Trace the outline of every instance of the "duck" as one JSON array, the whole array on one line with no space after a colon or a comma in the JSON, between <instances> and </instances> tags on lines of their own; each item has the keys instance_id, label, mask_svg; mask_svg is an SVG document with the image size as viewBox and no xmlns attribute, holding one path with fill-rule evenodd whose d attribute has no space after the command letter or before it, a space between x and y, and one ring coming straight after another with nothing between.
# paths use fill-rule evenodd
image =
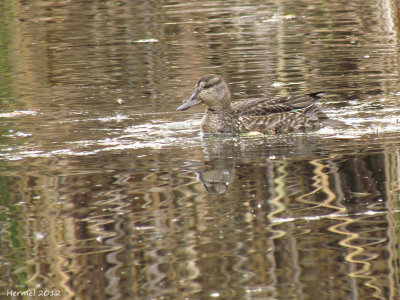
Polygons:
<instances>
[{"instance_id":1,"label":"duck","mask_svg":"<svg viewBox=\"0 0 400 300\"><path fill-rule=\"evenodd\" d=\"M244 100L232 103L231 93L227 83L220 75L214 74L206 74L198 80L193 93L189 99L176 109L179 111L184 111L198 104L205 104L207 107L201 122L201 128L202 132L215 134L222 133L229 133L236 134L254 132L266 134L276 134L293 132L298 131L306 131L316 129L322 126L335 126L345 124L340 121L331 119L323 112L317 102L324 96L324 92L319 92L300 95L295 95L287 97L278 97L271 99L254 99Z\"/></svg>"}]
</instances>

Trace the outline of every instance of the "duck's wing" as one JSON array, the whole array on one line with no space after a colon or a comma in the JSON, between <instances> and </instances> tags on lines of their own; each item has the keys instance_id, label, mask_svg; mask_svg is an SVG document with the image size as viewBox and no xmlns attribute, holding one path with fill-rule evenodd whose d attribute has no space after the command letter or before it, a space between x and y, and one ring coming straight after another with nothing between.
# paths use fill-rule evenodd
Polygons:
<instances>
[{"instance_id":1,"label":"duck's wing","mask_svg":"<svg viewBox=\"0 0 400 300\"><path fill-rule=\"evenodd\" d=\"M300 95L287 97L279 97L272 99L255 99L233 103L232 107L237 115L252 115L256 116L265 115L276 113L288 112L293 110L306 108L311 106L321 98L325 94L322 92L317 92L304 95Z\"/></svg>"}]
</instances>

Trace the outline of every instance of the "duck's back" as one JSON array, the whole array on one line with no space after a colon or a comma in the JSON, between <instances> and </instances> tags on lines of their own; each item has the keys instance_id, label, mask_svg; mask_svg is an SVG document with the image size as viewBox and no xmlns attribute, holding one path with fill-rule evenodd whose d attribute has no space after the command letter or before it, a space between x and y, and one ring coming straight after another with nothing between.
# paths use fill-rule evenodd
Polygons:
<instances>
[{"instance_id":1,"label":"duck's back","mask_svg":"<svg viewBox=\"0 0 400 300\"><path fill-rule=\"evenodd\" d=\"M269 115L275 113L280 113L294 111L292 110L304 109L311 106L316 102L323 96L322 92L321 92L295 96L285 97L279 97L272 99L254 99L236 102L232 104L233 109L237 115L245 116L256 116Z\"/></svg>"}]
</instances>

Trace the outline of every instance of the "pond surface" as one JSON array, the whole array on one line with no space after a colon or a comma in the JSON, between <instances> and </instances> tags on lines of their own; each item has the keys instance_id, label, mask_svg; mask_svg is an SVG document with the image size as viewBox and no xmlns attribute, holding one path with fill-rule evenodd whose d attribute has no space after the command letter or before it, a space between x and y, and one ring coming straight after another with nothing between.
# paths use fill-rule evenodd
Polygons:
<instances>
[{"instance_id":1,"label":"pond surface","mask_svg":"<svg viewBox=\"0 0 400 300\"><path fill-rule=\"evenodd\" d=\"M49 296L59 299L400 299L400 76L399 2L394 0L196 1L22 1L2 0L0 4L0 164L0 293L4 298L31 299ZM253 135L228 137L202 136L199 125L205 107L198 106L185 112L176 112L176 108L190 96L197 80L205 73L218 73L228 81L234 100L325 91L326 95L319 103L330 117L345 122L348 128L271 136Z\"/></svg>"}]
</instances>

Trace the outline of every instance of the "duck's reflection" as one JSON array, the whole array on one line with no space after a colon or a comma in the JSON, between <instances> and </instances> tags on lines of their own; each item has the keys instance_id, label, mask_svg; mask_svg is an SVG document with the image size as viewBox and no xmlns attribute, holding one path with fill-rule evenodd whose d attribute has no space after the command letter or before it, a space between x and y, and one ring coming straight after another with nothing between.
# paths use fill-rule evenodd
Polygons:
<instances>
[{"instance_id":1,"label":"duck's reflection","mask_svg":"<svg viewBox=\"0 0 400 300\"><path fill-rule=\"evenodd\" d=\"M228 191L235 177L236 162L244 160L249 161L256 161L256 163L272 163L278 160L284 160L301 156L306 157L310 157L314 150L309 145L316 142L315 138L307 138L303 135L299 136L284 136L271 138L262 136L252 137L242 137L222 135L204 135L202 138L203 151L205 155L204 163L200 164L196 167L192 164L192 169L197 175L198 180L202 183L207 193L215 193L222 194Z\"/></svg>"},{"instance_id":2,"label":"duck's reflection","mask_svg":"<svg viewBox=\"0 0 400 300\"><path fill-rule=\"evenodd\" d=\"M273 166L283 162L289 166L286 179L290 178L299 182L305 182L318 173L325 173L328 177L330 184L334 185L341 198L348 199L353 199L359 195L370 195L373 199L379 196L376 184L371 176L375 172L367 166L379 162L379 157L342 154L331 155L332 149L340 148L340 145L332 147L332 142L320 137L308 135L300 135L292 136L288 135L271 137L243 138L231 136L212 136L204 135L202 139L203 151L205 155L204 162L192 165L191 170L196 173L198 179L204 187L206 192L221 194L227 193L235 180L236 169L240 168L240 177L249 179L254 177L256 172L260 172L260 167ZM316 160L324 162L327 166L321 170L317 170L314 163Z\"/></svg>"},{"instance_id":3,"label":"duck's reflection","mask_svg":"<svg viewBox=\"0 0 400 300\"><path fill-rule=\"evenodd\" d=\"M215 158L209 161L205 162L205 171L196 171L198 180L202 183L208 193L215 193L222 194L227 192L230 186L234 179L235 171L234 160L232 159Z\"/></svg>"}]
</instances>

